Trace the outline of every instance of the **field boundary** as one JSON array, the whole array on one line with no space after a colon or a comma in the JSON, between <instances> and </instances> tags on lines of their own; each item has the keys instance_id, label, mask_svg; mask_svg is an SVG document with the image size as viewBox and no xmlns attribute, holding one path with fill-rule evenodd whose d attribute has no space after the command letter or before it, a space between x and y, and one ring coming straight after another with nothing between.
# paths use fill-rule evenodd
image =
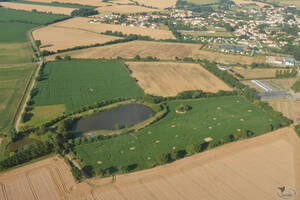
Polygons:
<instances>
[{"instance_id":1,"label":"field boundary","mask_svg":"<svg viewBox=\"0 0 300 200\"><path fill-rule=\"evenodd\" d=\"M36 27L35 29L31 29L31 30L27 32L27 38L31 44L32 50L37 53L35 55L38 60L37 66L35 70L33 72L31 76L30 80L27 85L21 100L17 108L17 110L14 119L13 124L15 124L15 127L18 132L19 128L19 127L22 116L25 110L26 104L29 101L30 97L30 92L34 87L36 82L35 78L37 77L42 65L44 64L43 58L41 57L39 49L36 45L32 33L33 30L37 29Z\"/></svg>"}]
</instances>

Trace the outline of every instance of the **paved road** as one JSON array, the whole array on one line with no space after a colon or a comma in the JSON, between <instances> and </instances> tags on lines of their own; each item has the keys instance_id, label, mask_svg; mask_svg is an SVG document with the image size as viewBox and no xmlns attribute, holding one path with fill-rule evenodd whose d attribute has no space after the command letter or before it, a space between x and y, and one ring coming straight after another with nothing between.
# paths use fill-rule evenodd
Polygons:
<instances>
[{"instance_id":1,"label":"paved road","mask_svg":"<svg viewBox=\"0 0 300 200\"><path fill-rule=\"evenodd\" d=\"M36 79L38 75L42 65L43 65L44 61L42 56L41 55L39 50L35 43L35 41L32 35L32 31L34 30L32 30L28 32L28 36L31 43L36 53L38 60L37 62L38 66L32 78L34 79L29 83L30 85L28 89L27 90L28 92L24 94L26 96L22 97L25 99L22 102L21 109L18 114L15 124L15 127L17 131L19 131L19 127L21 122L22 116L25 110L27 103L30 99L30 91L34 88L36 81Z\"/></svg>"}]
</instances>

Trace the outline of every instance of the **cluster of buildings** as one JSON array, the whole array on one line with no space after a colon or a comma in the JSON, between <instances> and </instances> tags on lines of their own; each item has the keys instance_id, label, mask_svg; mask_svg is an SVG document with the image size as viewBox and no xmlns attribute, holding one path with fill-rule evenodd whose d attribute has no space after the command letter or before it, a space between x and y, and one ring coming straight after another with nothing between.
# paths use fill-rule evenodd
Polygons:
<instances>
[{"instance_id":1,"label":"cluster of buildings","mask_svg":"<svg viewBox=\"0 0 300 200\"><path fill-rule=\"evenodd\" d=\"M266 63L272 65L274 65L282 67L291 67L295 66L295 60L292 58L285 57L271 56L267 56L266 59Z\"/></svg>"}]
</instances>

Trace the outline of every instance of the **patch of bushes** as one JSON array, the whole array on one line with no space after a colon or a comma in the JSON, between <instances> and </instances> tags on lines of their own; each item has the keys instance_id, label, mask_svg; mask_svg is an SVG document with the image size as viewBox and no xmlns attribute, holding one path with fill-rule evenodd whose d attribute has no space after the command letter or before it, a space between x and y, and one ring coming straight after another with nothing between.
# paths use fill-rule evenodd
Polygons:
<instances>
[{"instance_id":1,"label":"patch of bushes","mask_svg":"<svg viewBox=\"0 0 300 200\"><path fill-rule=\"evenodd\" d=\"M71 14L72 17L78 16L85 17L98 14L98 11L91 8L80 8L80 9L72 11Z\"/></svg>"},{"instance_id":2,"label":"patch of bushes","mask_svg":"<svg viewBox=\"0 0 300 200\"><path fill-rule=\"evenodd\" d=\"M17 165L22 164L29 161L33 159L35 159L53 152L53 144L52 144L48 142L44 143L39 143L32 145L28 146L27 148L22 151L18 151L17 153L13 154L10 156L1 161L0 162L0 171L2 171L10 168Z\"/></svg>"},{"instance_id":3,"label":"patch of bushes","mask_svg":"<svg viewBox=\"0 0 300 200\"><path fill-rule=\"evenodd\" d=\"M298 82L297 80L295 84L294 82L294 84L291 88L292 90L296 92L300 92L300 82L298 79Z\"/></svg>"}]
</instances>

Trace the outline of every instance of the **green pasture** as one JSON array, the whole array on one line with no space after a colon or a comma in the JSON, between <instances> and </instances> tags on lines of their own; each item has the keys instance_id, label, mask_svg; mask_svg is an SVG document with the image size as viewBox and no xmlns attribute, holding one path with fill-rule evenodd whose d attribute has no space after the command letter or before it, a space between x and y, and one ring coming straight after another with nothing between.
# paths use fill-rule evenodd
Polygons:
<instances>
[{"instance_id":1,"label":"green pasture","mask_svg":"<svg viewBox=\"0 0 300 200\"><path fill-rule=\"evenodd\" d=\"M64 104L67 112L75 111L84 106L90 105L96 102L113 99L121 97L126 98L131 98L144 95L142 91L130 76L120 62L116 61L81 60L72 60L70 61L56 61L47 63L44 69L44 73L45 79L37 83L38 93L33 99L35 106L44 106L49 105Z\"/></svg>"},{"instance_id":2,"label":"green pasture","mask_svg":"<svg viewBox=\"0 0 300 200\"><path fill-rule=\"evenodd\" d=\"M3 22L16 22L29 23L43 25L41 24L46 24L67 18L67 16L63 15L52 14L42 13L32 12L24 11L9 9L4 8L0 7L0 21ZM2 32L2 28L1 30L0 34ZM13 34L12 30L11 33Z\"/></svg>"},{"instance_id":3,"label":"green pasture","mask_svg":"<svg viewBox=\"0 0 300 200\"><path fill-rule=\"evenodd\" d=\"M51 6L58 7L73 8L77 9L84 8L94 8L96 7L86 5L76 4L63 3L53 2L50 3L46 2L41 2L29 1L17 0L12 2L27 4L38 5Z\"/></svg>"},{"instance_id":4,"label":"green pasture","mask_svg":"<svg viewBox=\"0 0 300 200\"><path fill-rule=\"evenodd\" d=\"M13 22L1 22L0 20L0 43L23 43L27 41L26 31L27 33L27 31L36 27L38 27L36 25L32 24L21 23ZM1 14L1 8L0 10L0 16ZM1 48L0 51L1 53Z\"/></svg>"},{"instance_id":5,"label":"green pasture","mask_svg":"<svg viewBox=\"0 0 300 200\"><path fill-rule=\"evenodd\" d=\"M32 62L33 53L29 44L25 42L26 43L0 43L0 67L2 66L6 66L17 65L21 63L28 63ZM1 24L0 26L1 28Z\"/></svg>"},{"instance_id":6,"label":"green pasture","mask_svg":"<svg viewBox=\"0 0 300 200\"><path fill-rule=\"evenodd\" d=\"M0 70L0 131L8 127L12 122L17 107L22 96L27 83L31 75L34 68L33 64L25 64L20 66L14 67L5 67L7 68L1 67Z\"/></svg>"},{"instance_id":7,"label":"green pasture","mask_svg":"<svg viewBox=\"0 0 300 200\"><path fill-rule=\"evenodd\" d=\"M270 131L270 124L278 125L279 121L262 111L258 109L241 97L220 97L201 100L187 101L169 102L168 105L170 111L167 116L155 123L135 133L124 135L109 139L97 142L75 146L74 150L78 157L86 166L90 166L94 169L100 168L105 169L113 166L117 168L125 166L137 164L137 170L151 167L155 164L157 159L161 154L176 151L185 150L188 145L193 144L199 144L204 143L204 139L210 137L215 141L230 135L235 134L243 135L247 131L251 131L257 135ZM193 108L185 114L177 114L174 109L181 104L188 105Z\"/></svg>"}]
</instances>

